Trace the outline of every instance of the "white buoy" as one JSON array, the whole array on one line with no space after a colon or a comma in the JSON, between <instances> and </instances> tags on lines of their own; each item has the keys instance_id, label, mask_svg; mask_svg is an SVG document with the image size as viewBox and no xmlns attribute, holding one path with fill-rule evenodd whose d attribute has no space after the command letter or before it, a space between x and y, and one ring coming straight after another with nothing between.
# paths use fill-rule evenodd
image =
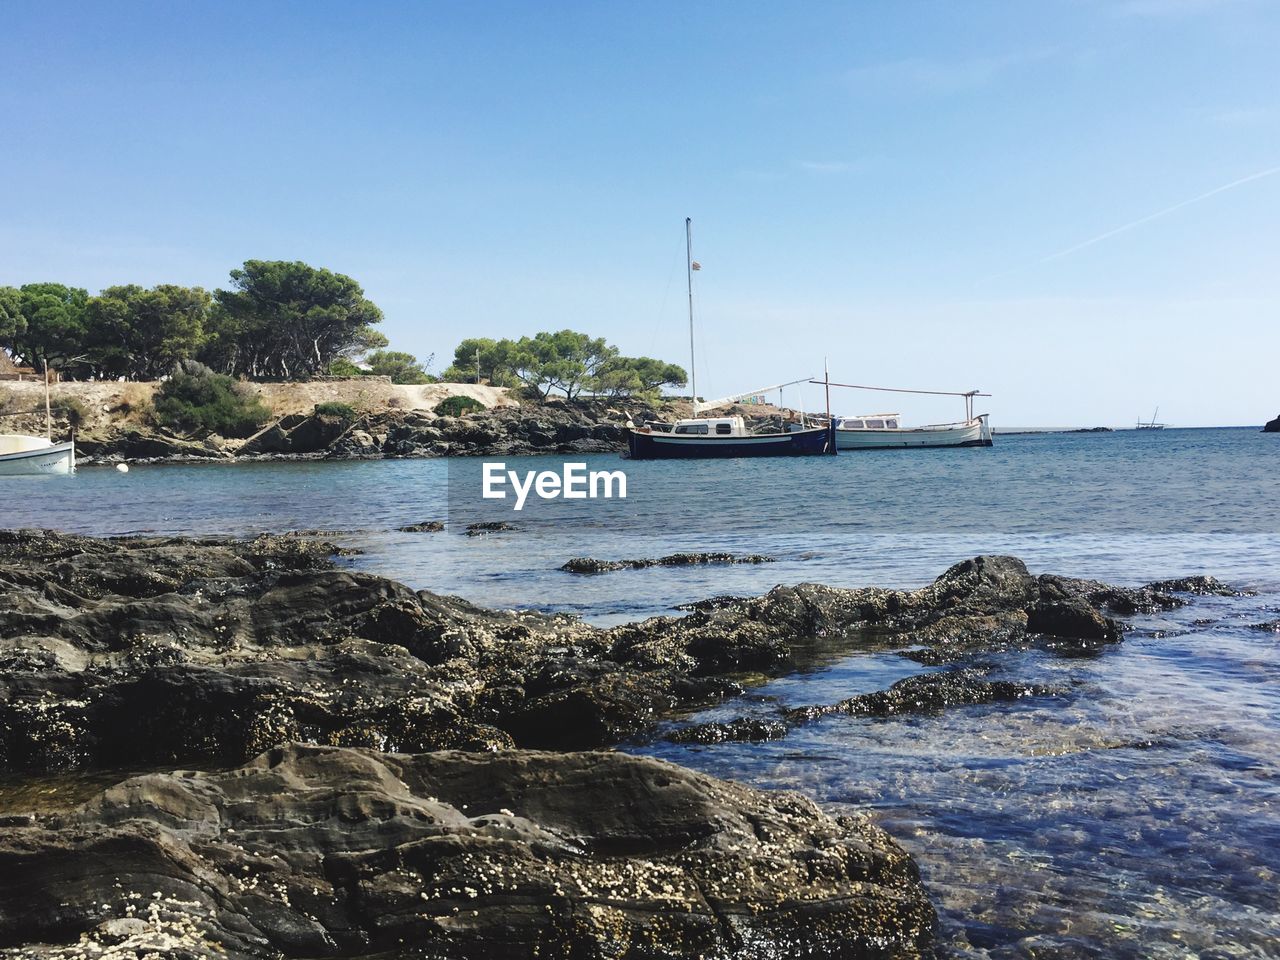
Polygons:
<instances>
[{"instance_id":1,"label":"white buoy","mask_svg":"<svg viewBox=\"0 0 1280 960\"><path fill-rule=\"evenodd\" d=\"M122 473L126 473L129 472L129 466L125 463L121 462L116 465L116 470Z\"/></svg>"}]
</instances>

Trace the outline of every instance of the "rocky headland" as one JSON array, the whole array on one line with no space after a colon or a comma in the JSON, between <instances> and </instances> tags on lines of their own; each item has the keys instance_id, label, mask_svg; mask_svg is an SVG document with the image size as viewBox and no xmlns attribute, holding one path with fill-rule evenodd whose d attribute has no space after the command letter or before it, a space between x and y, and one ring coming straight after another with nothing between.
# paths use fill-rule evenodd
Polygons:
<instances>
[{"instance_id":1,"label":"rocky headland","mask_svg":"<svg viewBox=\"0 0 1280 960\"><path fill-rule=\"evenodd\" d=\"M684 614L600 629L570 617L492 610L345 568L334 545L306 537L94 539L39 530L0 532L0 953L20 957L162 956L595 957L924 957L931 953L933 915L911 860L885 834L860 817L833 818L802 798L738 787L656 761L593 751L657 732L661 723L803 663L815 650L899 649L937 664L1034 644L1076 655L1122 639L1126 614L1181 605L1181 593L1229 590L1206 577L1130 589L1030 572L1014 557L979 557L957 564L920 591L783 585L758 598L721 598ZM876 715L1059 692L1034 685L1011 685L970 666L926 675L805 714L750 720L691 739L768 739L829 712ZM32 803L28 783L80 784L53 794L84 799Z\"/></svg>"}]
</instances>

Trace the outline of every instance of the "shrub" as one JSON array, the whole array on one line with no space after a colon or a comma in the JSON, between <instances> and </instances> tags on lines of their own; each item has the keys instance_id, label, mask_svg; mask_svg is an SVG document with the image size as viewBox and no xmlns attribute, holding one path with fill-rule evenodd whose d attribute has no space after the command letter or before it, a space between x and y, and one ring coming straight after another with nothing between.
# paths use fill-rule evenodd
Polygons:
<instances>
[{"instance_id":1,"label":"shrub","mask_svg":"<svg viewBox=\"0 0 1280 960\"><path fill-rule=\"evenodd\" d=\"M414 385L435 382L437 378L431 375L427 369L433 359L433 355L420 363L414 355L401 351L379 350L369 353L365 359L370 368L370 373L377 376L388 376L393 384Z\"/></svg>"},{"instance_id":2,"label":"shrub","mask_svg":"<svg viewBox=\"0 0 1280 960\"><path fill-rule=\"evenodd\" d=\"M189 372L179 372L166 381L156 393L153 408L153 417L158 425L185 432L216 433L228 437L248 437L269 419L270 413L258 397L229 377L192 364Z\"/></svg>"},{"instance_id":3,"label":"shrub","mask_svg":"<svg viewBox=\"0 0 1280 960\"><path fill-rule=\"evenodd\" d=\"M468 412L484 409L484 404L468 396L451 396L442 401L433 409L438 416L460 416Z\"/></svg>"},{"instance_id":4,"label":"shrub","mask_svg":"<svg viewBox=\"0 0 1280 960\"><path fill-rule=\"evenodd\" d=\"M352 379L363 376L365 372L349 359L345 357L338 357L331 362L328 369L328 374L331 376Z\"/></svg>"},{"instance_id":5,"label":"shrub","mask_svg":"<svg viewBox=\"0 0 1280 960\"><path fill-rule=\"evenodd\" d=\"M334 417L348 422L356 420L357 412L352 405L338 401L328 401L315 404L314 415Z\"/></svg>"},{"instance_id":6,"label":"shrub","mask_svg":"<svg viewBox=\"0 0 1280 960\"><path fill-rule=\"evenodd\" d=\"M50 398L50 411L54 417L67 420L72 428L80 429L90 416L90 410L80 399L67 395L58 395Z\"/></svg>"}]
</instances>

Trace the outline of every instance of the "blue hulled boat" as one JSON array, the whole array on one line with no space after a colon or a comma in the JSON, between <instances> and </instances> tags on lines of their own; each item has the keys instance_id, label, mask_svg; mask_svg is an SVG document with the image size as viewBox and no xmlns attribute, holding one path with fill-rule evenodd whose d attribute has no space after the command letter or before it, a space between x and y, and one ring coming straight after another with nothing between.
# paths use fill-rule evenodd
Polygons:
<instances>
[{"instance_id":1,"label":"blue hulled boat","mask_svg":"<svg viewBox=\"0 0 1280 960\"><path fill-rule=\"evenodd\" d=\"M702 268L692 255L691 219L686 218L686 251L690 339L690 381L694 418L677 421L674 425L650 424L629 429L629 457L636 460L655 459L686 459L805 456L836 452L834 435L830 428L796 428L779 432L751 433L741 416L702 418L696 416L700 409L711 409L736 398L704 404L698 401L694 347L693 274Z\"/></svg>"},{"instance_id":2,"label":"blue hulled boat","mask_svg":"<svg viewBox=\"0 0 1280 960\"><path fill-rule=\"evenodd\" d=\"M686 459L799 456L820 455L835 452L830 429L825 427L796 429L789 432L751 433L740 416L717 418L699 418L678 421L672 428L665 430L652 425L629 430L629 455L631 459Z\"/></svg>"}]
</instances>

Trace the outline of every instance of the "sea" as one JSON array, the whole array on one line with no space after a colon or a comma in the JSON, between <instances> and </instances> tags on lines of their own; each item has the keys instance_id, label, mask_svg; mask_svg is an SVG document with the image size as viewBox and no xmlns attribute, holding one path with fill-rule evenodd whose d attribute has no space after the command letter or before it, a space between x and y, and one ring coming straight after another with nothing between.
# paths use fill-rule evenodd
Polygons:
<instances>
[{"instance_id":1,"label":"sea","mask_svg":"<svg viewBox=\"0 0 1280 960\"><path fill-rule=\"evenodd\" d=\"M965 958L1280 958L1280 440L1253 427L999 436L993 448L865 452L818 458L632 463L613 455L513 457L489 468L492 494L537 473L563 478L567 462L589 473L624 473L627 496L557 499L484 497L485 464L497 459L284 462L82 468L74 477L0 481L0 526L52 528L96 535L319 531L360 553L341 562L439 593L459 594L483 606L565 612L602 625L679 612L679 605L712 596L760 594L779 583L920 587L960 560L983 552L1019 555L1031 569L1131 585L1203 572L1229 582L1241 595L1197 598L1177 611L1130 618L1125 641L1084 657L1037 650L974 656L971 664L998 678L1033 680L1068 693L891 718L829 717L765 744L675 745L651 736L622 747L763 788L800 791L835 811L865 811L912 853L939 912L945 954ZM890 651L834 649L790 675L755 682L743 696L680 722L731 717L840 700L931 669ZM586 576L559 569L570 558L626 559L705 551L768 555L771 563L643 568ZM431 520L446 522L443 533L405 533L399 527ZM511 529L466 532L468 524L506 522Z\"/></svg>"}]
</instances>

